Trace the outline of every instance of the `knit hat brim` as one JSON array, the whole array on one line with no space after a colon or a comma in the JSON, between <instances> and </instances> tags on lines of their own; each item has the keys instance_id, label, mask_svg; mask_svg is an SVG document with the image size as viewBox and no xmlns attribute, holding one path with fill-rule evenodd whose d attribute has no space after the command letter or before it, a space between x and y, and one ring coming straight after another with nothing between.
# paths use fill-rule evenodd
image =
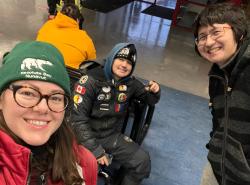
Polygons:
<instances>
[{"instance_id":1,"label":"knit hat brim","mask_svg":"<svg viewBox=\"0 0 250 185\"><path fill-rule=\"evenodd\" d=\"M123 48L118 51L114 58L121 58L126 59L130 61L132 66L134 67L136 62L136 50L134 44L130 44Z\"/></svg>"}]
</instances>

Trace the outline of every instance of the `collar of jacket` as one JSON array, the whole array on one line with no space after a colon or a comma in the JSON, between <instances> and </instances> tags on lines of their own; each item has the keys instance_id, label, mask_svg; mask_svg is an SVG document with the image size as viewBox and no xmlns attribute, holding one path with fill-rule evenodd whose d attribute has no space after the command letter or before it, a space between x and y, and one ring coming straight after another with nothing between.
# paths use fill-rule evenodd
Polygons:
<instances>
[{"instance_id":1,"label":"collar of jacket","mask_svg":"<svg viewBox=\"0 0 250 185\"><path fill-rule=\"evenodd\" d=\"M29 159L31 152L29 149L23 146L18 144L8 135L4 132L5 131L0 130L0 156L1 154L0 161L0 168L3 169L7 169L11 173L6 173L6 171L2 170L2 174L3 173L5 172L4 176L12 174L13 176L9 177L10 178L11 178L15 177L15 181L20 183L21 185L28 178L29 166ZM7 178L8 178L8 177L4 177Z\"/></svg>"}]
</instances>

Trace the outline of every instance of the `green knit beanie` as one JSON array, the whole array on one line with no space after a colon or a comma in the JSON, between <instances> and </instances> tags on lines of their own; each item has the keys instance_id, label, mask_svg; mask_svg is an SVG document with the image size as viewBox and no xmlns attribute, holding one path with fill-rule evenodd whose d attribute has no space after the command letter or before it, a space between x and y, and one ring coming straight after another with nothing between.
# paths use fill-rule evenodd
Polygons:
<instances>
[{"instance_id":1,"label":"green knit beanie","mask_svg":"<svg viewBox=\"0 0 250 185\"><path fill-rule=\"evenodd\" d=\"M4 89L5 87L14 81L21 80L37 80L49 82L56 84L64 90L66 94L70 95L70 82L69 77L64 64L64 60L61 54L58 49L57 49L52 45L44 42L32 41L27 42L22 42L16 45L8 54L4 56L3 61L2 67L0 67L0 94Z\"/></svg>"}]
</instances>

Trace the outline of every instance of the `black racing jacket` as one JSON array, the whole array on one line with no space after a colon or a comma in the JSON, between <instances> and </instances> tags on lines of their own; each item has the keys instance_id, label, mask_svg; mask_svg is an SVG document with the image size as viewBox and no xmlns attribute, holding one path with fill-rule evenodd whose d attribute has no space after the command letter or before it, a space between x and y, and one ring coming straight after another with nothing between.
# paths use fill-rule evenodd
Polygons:
<instances>
[{"instance_id":1,"label":"black racing jacket","mask_svg":"<svg viewBox=\"0 0 250 185\"><path fill-rule=\"evenodd\" d=\"M231 64L224 69L220 69L216 64L213 65L209 74L209 91L211 107L211 111L213 118L213 129L211 133L211 138L208 144L209 153L208 154L208 159L210 162L214 173L220 185L250 185L250 64L250 52L249 41L246 41L242 46Z\"/></svg>"},{"instance_id":2,"label":"black racing jacket","mask_svg":"<svg viewBox=\"0 0 250 185\"><path fill-rule=\"evenodd\" d=\"M134 77L132 77L125 82L117 83L113 80L107 81L104 74L103 68L100 66L90 71L85 75L81 77L79 81L75 84L73 96L74 100L74 108L72 113L73 127L76 133L79 142L92 151L97 158L103 155L105 151L102 146L98 143L97 139L104 138L120 131L130 103L132 99L137 99L151 105L155 104L159 101L160 95L159 91L156 95L145 90L145 85Z\"/></svg>"}]
</instances>

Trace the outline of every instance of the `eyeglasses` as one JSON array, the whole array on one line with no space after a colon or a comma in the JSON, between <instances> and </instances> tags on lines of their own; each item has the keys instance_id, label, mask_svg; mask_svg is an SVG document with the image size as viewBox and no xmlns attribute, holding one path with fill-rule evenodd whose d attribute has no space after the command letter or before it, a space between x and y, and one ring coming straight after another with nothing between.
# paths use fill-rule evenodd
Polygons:
<instances>
[{"instance_id":1,"label":"eyeglasses","mask_svg":"<svg viewBox=\"0 0 250 185\"><path fill-rule=\"evenodd\" d=\"M45 98L49 109L54 112L58 113L64 111L67 107L69 103L70 98L66 95L61 93L56 93L48 95L43 95L37 90L31 87L19 85L10 84L9 89L13 91L13 95L16 103L20 106L24 108L31 108L39 104L43 98Z\"/></svg>"},{"instance_id":2,"label":"eyeglasses","mask_svg":"<svg viewBox=\"0 0 250 185\"><path fill-rule=\"evenodd\" d=\"M215 28L211 30L210 30L208 34L203 34L203 33L199 35L198 36L195 40L196 45L198 46L202 46L206 44L208 36L210 35L210 38L214 40L215 40L221 37L225 34L225 30L226 28L231 29L231 27L217 27Z\"/></svg>"}]
</instances>

